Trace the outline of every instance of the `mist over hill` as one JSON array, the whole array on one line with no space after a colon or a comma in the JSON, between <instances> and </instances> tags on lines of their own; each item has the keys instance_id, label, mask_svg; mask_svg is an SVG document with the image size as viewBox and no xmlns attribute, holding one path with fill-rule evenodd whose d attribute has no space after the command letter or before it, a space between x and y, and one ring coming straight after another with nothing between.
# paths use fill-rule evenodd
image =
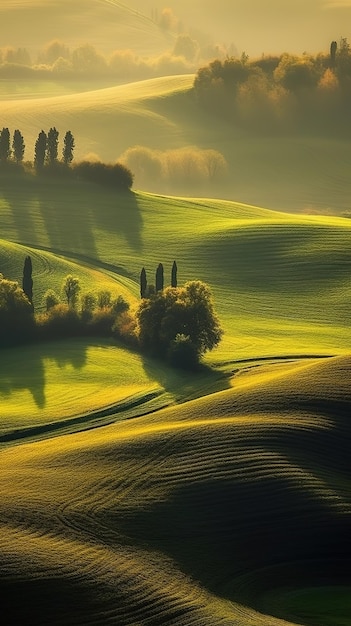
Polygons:
<instances>
[{"instance_id":1,"label":"mist over hill","mask_svg":"<svg viewBox=\"0 0 351 626\"><path fill-rule=\"evenodd\" d=\"M172 37L166 31L162 30L148 17L144 15L142 11L137 11L128 3L121 3L117 1L101 0L52 0L48 2L44 0L20 0L16 2L5 0L0 3L0 17L3 35L2 40L2 46L19 46L34 54L41 47L50 40L57 39L64 41L68 45L77 45L88 43L105 52L117 49L131 48L141 54L158 53L168 47Z\"/></svg>"},{"instance_id":2,"label":"mist over hill","mask_svg":"<svg viewBox=\"0 0 351 626\"><path fill-rule=\"evenodd\" d=\"M300 53L304 51L313 52L324 49L331 39L337 39L342 36L348 36L351 13L351 2L347 0L264 0L217 0L194 0L190 3L185 0L171 0L167 2L148 0L126 0L129 6L150 14L151 9L158 6L160 10L164 6L170 7L183 23L190 29L198 29L208 33L218 42L234 43L239 53L245 51L250 55L259 56L263 53L287 51Z\"/></svg>"}]
</instances>

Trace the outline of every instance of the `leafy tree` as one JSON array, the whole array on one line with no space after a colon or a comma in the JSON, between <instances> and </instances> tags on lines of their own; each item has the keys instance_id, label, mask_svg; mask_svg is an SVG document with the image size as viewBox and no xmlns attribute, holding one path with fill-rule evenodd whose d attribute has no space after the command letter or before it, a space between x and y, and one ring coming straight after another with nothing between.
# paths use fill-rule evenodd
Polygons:
<instances>
[{"instance_id":1,"label":"leafy tree","mask_svg":"<svg viewBox=\"0 0 351 626\"><path fill-rule=\"evenodd\" d=\"M141 298L142 298L146 297L147 283L146 271L144 267L143 267L140 274L140 294Z\"/></svg>"},{"instance_id":2,"label":"leafy tree","mask_svg":"<svg viewBox=\"0 0 351 626\"><path fill-rule=\"evenodd\" d=\"M111 292L107 290L101 290L97 295L97 304L99 308L106 308L111 306L111 301L112 303L111 296Z\"/></svg>"},{"instance_id":3,"label":"leafy tree","mask_svg":"<svg viewBox=\"0 0 351 626\"><path fill-rule=\"evenodd\" d=\"M177 264L175 260L174 261L172 266L171 275L171 286L174 288L178 287L177 286Z\"/></svg>"},{"instance_id":4,"label":"leafy tree","mask_svg":"<svg viewBox=\"0 0 351 626\"><path fill-rule=\"evenodd\" d=\"M197 356L197 360L207 351L217 346L221 338L222 334L219 320L214 310L211 292L208 286L203 281L190 281L182 287L169 287L148 298L142 299L136 314L139 330L139 340L142 348L156 355L167 358L174 346L177 335L187 337L186 343L191 342L192 346L185 348L193 351Z\"/></svg>"},{"instance_id":5,"label":"leafy tree","mask_svg":"<svg viewBox=\"0 0 351 626\"><path fill-rule=\"evenodd\" d=\"M3 346L20 343L30 337L34 330L34 319L32 306L25 293L16 282L5 279L0 273L0 345Z\"/></svg>"},{"instance_id":6,"label":"leafy tree","mask_svg":"<svg viewBox=\"0 0 351 626\"><path fill-rule=\"evenodd\" d=\"M82 316L86 318L90 318L91 317L93 312L97 305L97 299L96 295L91 292L87 292L82 295L81 300L81 312Z\"/></svg>"},{"instance_id":7,"label":"leafy tree","mask_svg":"<svg viewBox=\"0 0 351 626\"><path fill-rule=\"evenodd\" d=\"M156 292L161 291L163 290L164 286L164 269L162 263L159 263L159 264L156 271L156 283L155 281Z\"/></svg>"},{"instance_id":8,"label":"leafy tree","mask_svg":"<svg viewBox=\"0 0 351 626\"><path fill-rule=\"evenodd\" d=\"M27 297L30 303L33 305L33 290L32 267L32 263L31 258L28 254L25 259L24 263L23 274L22 286L23 290Z\"/></svg>"},{"instance_id":9,"label":"leafy tree","mask_svg":"<svg viewBox=\"0 0 351 626\"><path fill-rule=\"evenodd\" d=\"M14 132L13 137L12 147L13 151L13 157L17 164L22 163L22 162L24 158L25 146L24 139L21 133L17 128Z\"/></svg>"},{"instance_id":10,"label":"leafy tree","mask_svg":"<svg viewBox=\"0 0 351 626\"><path fill-rule=\"evenodd\" d=\"M62 154L62 158L64 165L68 165L72 162L73 158L73 152L75 147L75 143L74 138L70 130L68 131L67 131L64 137L64 142Z\"/></svg>"},{"instance_id":11,"label":"leafy tree","mask_svg":"<svg viewBox=\"0 0 351 626\"><path fill-rule=\"evenodd\" d=\"M60 303L60 299L56 292L52 289L50 289L45 292L44 296L44 300L46 308L46 312Z\"/></svg>"},{"instance_id":12,"label":"leafy tree","mask_svg":"<svg viewBox=\"0 0 351 626\"><path fill-rule=\"evenodd\" d=\"M65 277L63 282L62 289L65 296L67 302L67 306L74 309L77 305L79 293L81 288L80 286L79 279L70 274Z\"/></svg>"},{"instance_id":13,"label":"leafy tree","mask_svg":"<svg viewBox=\"0 0 351 626\"><path fill-rule=\"evenodd\" d=\"M3 128L0 134L0 159L2 162L6 162L10 156L11 152L10 143L10 132L8 128Z\"/></svg>"},{"instance_id":14,"label":"leafy tree","mask_svg":"<svg viewBox=\"0 0 351 626\"><path fill-rule=\"evenodd\" d=\"M168 360L173 367L190 370L196 369L198 362L198 356L196 348L189 336L182 334L177 334L174 340L172 340L167 354Z\"/></svg>"},{"instance_id":15,"label":"leafy tree","mask_svg":"<svg viewBox=\"0 0 351 626\"><path fill-rule=\"evenodd\" d=\"M47 148L47 137L46 133L42 130L39 134L35 144L35 148L34 163L37 170L39 170L43 168L45 160Z\"/></svg>"},{"instance_id":16,"label":"leafy tree","mask_svg":"<svg viewBox=\"0 0 351 626\"><path fill-rule=\"evenodd\" d=\"M55 127L51 127L48 133L47 138L47 160L50 166L57 164L58 152L58 141L59 133Z\"/></svg>"}]
</instances>

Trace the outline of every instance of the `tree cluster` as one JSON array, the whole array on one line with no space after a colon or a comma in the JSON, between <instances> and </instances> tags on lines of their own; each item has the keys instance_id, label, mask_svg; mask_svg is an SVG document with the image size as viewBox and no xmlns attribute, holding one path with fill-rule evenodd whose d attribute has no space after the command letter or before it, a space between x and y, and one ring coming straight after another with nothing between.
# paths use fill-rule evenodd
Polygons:
<instances>
[{"instance_id":1,"label":"tree cluster","mask_svg":"<svg viewBox=\"0 0 351 626\"><path fill-rule=\"evenodd\" d=\"M121 190L130 190L133 184L133 174L127 166L121 163L105 163L98 161L92 161L84 160L73 163L75 144L74 136L70 130L66 131L63 141L61 158L59 158L59 132L55 127L51 127L48 132L41 130L37 137L34 148L34 171L39 174L53 174L70 175L82 180L86 180L106 186ZM25 146L23 135L17 128L14 132L11 144L11 134L9 128L3 128L0 132L0 171L10 164L20 166L20 171L29 164L24 162Z\"/></svg>"},{"instance_id":2,"label":"tree cluster","mask_svg":"<svg viewBox=\"0 0 351 626\"><path fill-rule=\"evenodd\" d=\"M269 130L280 129L285 131L299 127L313 128L317 126L319 130L327 131L337 128L351 130L349 112L351 101L351 53L347 39L343 38L339 43L332 41L329 53L295 55L285 53L277 56L264 56L259 59L251 60L244 53L241 58L229 57L224 60L218 59L199 69L194 80L194 91L199 103L219 116L226 118L234 123L244 125L256 129Z\"/></svg>"},{"instance_id":3,"label":"tree cluster","mask_svg":"<svg viewBox=\"0 0 351 626\"><path fill-rule=\"evenodd\" d=\"M225 180L227 173L227 161L219 151L212 149L201 149L195 146L191 146L163 151L151 149L144 146L138 145L128 148L118 159L132 170L137 184L143 188L148 187L159 191L160 187L166 189L173 186L188 188L194 184L202 186L220 184Z\"/></svg>"},{"instance_id":4,"label":"tree cluster","mask_svg":"<svg viewBox=\"0 0 351 626\"><path fill-rule=\"evenodd\" d=\"M110 77L114 79L133 80L158 76L191 73L195 71L200 60L204 61L220 56L224 58L231 50L232 46L228 48L222 45L214 44L208 36L202 35L198 32L194 35L183 32L179 22L170 9L165 9L158 18L154 20L162 30L172 30L174 35L170 40L173 44L169 49L159 55L147 57L141 56L129 49L115 49L109 54L104 54L91 44L85 43L72 49L62 41L57 39L49 42L39 51L37 58L32 58L26 49L22 47L18 48L9 47L0 49L0 78L11 78L72 78L87 77L91 78Z\"/></svg>"},{"instance_id":5,"label":"tree cluster","mask_svg":"<svg viewBox=\"0 0 351 626\"><path fill-rule=\"evenodd\" d=\"M140 275L140 295L142 299L149 297L154 294L158 292L163 290L164 286L164 268L162 263L159 263L156 269L155 276L155 283L149 284L147 278L145 267L142 268ZM174 260L171 271L171 287L177 287L177 272L178 270L176 261Z\"/></svg>"},{"instance_id":6,"label":"tree cluster","mask_svg":"<svg viewBox=\"0 0 351 626\"><path fill-rule=\"evenodd\" d=\"M211 292L208 286L201 281L189 281L182 287L170 287L157 291L148 298L143 298L137 311L138 333L141 348L148 353L166 359L171 365L188 369L194 369L205 352L211 350L219 344L222 335L222 331L218 317L215 313Z\"/></svg>"},{"instance_id":7,"label":"tree cluster","mask_svg":"<svg viewBox=\"0 0 351 626\"><path fill-rule=\"evenodd\" d=\"M218 345L222 335L222 330L214 308L211 291L206 284L200 281L189 281L182 287L177 287L177 265L174 260L171 273L171 286L164 288L164 277L163 264L159 264L156 271L156 286L151 288L147 283L145 268L140 273L141 301L135 312L131 312L128 302L120 295L114 298L108 290L82 293L79 279L70 274L65 277L59 294L50 288L45 294L45 312L34 314L32 266L31 258L27 256L24 261L22 287L16 282L5 279L0 273L0 347L15 345L25 341L83 336L112 336L141 351L165 359L173 366L188 369L195 369L204 353Z\"/></svg>"},{"instance_id":8,"label":"tree cluster","mask_svg":"<svg viewBox=\"0 0 351 626\"><path fill-rule=\"evenodd\" d=\"M51 127L47 133L41 130L35 143L34 154L34 164L36 169L40 169L47 165L54 166L59 162L58 153L59 133L55 127ZM11 161L17 164L22 164L24 160L25 150L25 145L24 138L20 130L17 129L13 131L12 142L9 128L5 127L0 132L0 163L3 165ZM74 137L69 129L65 134L63 142L62 157L61 162L65 165L70 165L73 159L73 155L75 144Z\"/></svg>"}]
</instances>

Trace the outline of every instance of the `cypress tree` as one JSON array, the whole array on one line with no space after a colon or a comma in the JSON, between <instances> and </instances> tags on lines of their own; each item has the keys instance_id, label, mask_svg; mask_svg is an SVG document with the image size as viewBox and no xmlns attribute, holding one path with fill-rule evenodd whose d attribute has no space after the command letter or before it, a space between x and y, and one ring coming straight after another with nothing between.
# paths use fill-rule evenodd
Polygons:
<instances>
[{"instance_id":1,"label":"cypress tree","mask_svg":"<svg viewBox=\"0 0 351 626\"><path fill-rule=\"evenodd\" d=\"M62 160L65 165L70 165L73 159L73 151L75 146L74 139L73 135L72 135L71 131L67 131L64 138L64 144L62 154Z\"/></svg>"},{"instance_id":2,"label":"cypress tree","mask_svg":"<svg viewBox=\"0 0 351 626\"><path fill-rule=\"evenodd\" d=\"M47 137L46 133L42 130L39 134L35 144L35 150L34 163L37 170L43 168L46 154L47 146Z\"/></svg>"},{"instance_id":3,"label":"cypress tree","mask_svg":"<svg viewBox=\"0 0 351 626\"><path fill-rule=\"evenodd\" d=\"M2 162L6 162L10 156L11 152L10 143L10 132L8 128L3 128L0 134L0 159Z\"/></svg>"},{"instance_id":4,"label":"cypress tree","mask_svg":"<svg viewBox=\"0 0 351 626\"><path fill-rule=\"evenodd\" d=\"M146 296L147 284L147 280L145 268L143 267L140 274L140 294L141 298L145 298Z\"/></svg>"},{"instance_id":5,"label":"cypress tree","mask_svg":"<svg viewBox=\"0 0 351 626\"><path fill-rule=\"evenodd\" d=\"M13 157L17 164L21 163L23 161L25 149L25 146L23 137L21 133L17 128L14 132L13 137L12 147L13 151Z\"/></svg>"},{"instance_id":6,"label":"cypress tree","mask_svg":"<svg viewBox=\"0 0 351 626\"><path fill-rule=\"evenodd\" d=\"M59 133L55 127L51 127L48 133L47 140L47 160L50 165L54 165L57 163L58 153L58 139Z\"/></svg>"},{"instance_id":7,"label":"cypress tree","mask_svg":"<svg viewBox=\"0 0 351 626\"><path fill-rule=\"evenodd\" d=\"M23 272L22 288L28 299L33 307L33 290L32 267L32 263L31 258L29 255L25 258Z\"/></svg>"},{"instance_id":8,"label":"cypress tree","mask_svg":"<svg viewBox=\"0 0 351 626\"><path fill-rule=\"evenodd\" d=\"M172 266L171 277L171 286L175 288L177 287L177 265L176 261L174 261Z\"/></svg>"},{"instance_id":9,"label":"cypress tree","mask_svg":"<svg viewBox=\"0 0 351 626\"><path fill-rule=\"evenodd\" d=\"M163 290L164 286L164 269L162 263L159 263L159 264L156 271L156 281L155 285L156 289L156 292L161 291Z\"/></svg>"}]
</instances>

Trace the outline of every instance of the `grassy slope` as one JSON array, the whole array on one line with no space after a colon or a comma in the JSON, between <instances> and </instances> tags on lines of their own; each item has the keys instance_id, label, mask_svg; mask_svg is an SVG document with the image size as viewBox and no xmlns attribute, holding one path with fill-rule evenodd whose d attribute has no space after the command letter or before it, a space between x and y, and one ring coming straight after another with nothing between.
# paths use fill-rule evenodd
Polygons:
<instances>
[{"instance_id":1,"label":"grassy slope","mask_svg":"<svg viewBox=\"0 0 351 626\"><path fill-rule=\"evenodd\" d=\"M73 3L69 0L50 1L42 0L2 0L0 8L0 16L6 38L2 44L27 48L32 53L52 40L59 39L67 45L74 47L88 42L103 51L110 51L116 49L129 49L133 40L133 48L140 54L156 54L168 47L170 40L148 17L116 0L77 0Z\"/></svg>"},{"instance_id":2,"label":"grassy slope","mask_svg":"<svg viewBox=\"0 0 351 626\"><path fill-rule=\"evenodd\" d=\"M350 351L349 308L350 222L341 219L284 215L236 203L161 197L141 193L122 198L95 187L28 181L21 186L8 179L1 184L0 212L3 238L34 247L36 285L53 276L72 264L44 254L46 248L103 269L115 270L123 287L137 296L140 266L145 265L150 279L159 260L168 272L175 257L179 264L179 282L196 277L211 283L226 333L221 347L209 357L211 362L242 370L221 394L209 393L224 383L180 380L157 367L106 344L87 346L80 343L31 351L31 374L14 352L11 367L1 364L2 424L10 439L45 437L56 432L88 428L92 430L2 450L0 479L1 547L3 557L0 576L6 604L14 585L22 605L9 604L7 623L66 624L166 624L170 626L245 625L279 626L279 615L294 623L308 623L308 611L318 626L346 626L347 604L322 624L313 590L326 584L345 583L340 575L347 561L346 539L350 524L347 415L350 404L350 363L347 357L306 364L290 362L245 370L245 358L255 365L272 356L342 354ZM53 98L6 99L0 107L5 126L23 130L29 148L41 127L72 128L82 153L92 149L110 160L135 142L163 149L190 144L216 148L226 154L235 186L222 191L247 202L287 209L346 210L349 206L349 144L315 138L251 139L203 115L186 92L192 77L179 77L59 97L53 84ZM162 404L204 393L207 397L134 420L98 429L98 425L119 419L121 404L129 417L159 408ZM24 250L0 245L3 265L19 280ZM101 404L109 405L106 415L89 414ZM64 421L73 415L83 417L82 423ZM27 425L37 430L12 432ZM91 270L87 266L82 270L89 282ZM137 403L148 400L140 410Z\"/></svg>"},{"instance_id":3,"label":"grassy slope","mask_svg":"<svg viewBox=\"0 0 351 626\"><path fill-rule=\"evenodd\" d=\"M241 358L314 354L335 354L350 350L349 307L350 288L349 283L351 222L347 219L326 217L289 215L224 201L196 200L158 196L141 193L119 196L95 186L84 185L40 184L31 180L21 188L4 185L0 202L3 235L6 239L45 248L92 263L108 264L127 280L126 286L137 296L140 268L145 266L150 284L154 281L155 268L160 261L164 264L166 285L169 279L172 262L176 258L179 268L178 279L180 283L196 278L207 281L213 289L216 307L223 322L225 334L222 344L211 356L211 361L228 362Z\"/></svg>"},{"instance_id":4,"label":"grassy slope","mask_svg":"<svg viewBox=\"0 0 351 626\"><path fill-rule=\"evenodd\" d=\"M186 75L154 79L132 84L100 89L83 86L84 92L71 94L72 85L52 83L44 88L52 90L52 97L26 97L34 94L38 86L27 83L27 92L24 84L21 94L11 93L12 87L3 85L0 112L8 127L21 129L26 140L28 158L32 158L34 142L40 130L55 125L62 134L69 128L76 138L78 158L89 152L97 153L105 160L115 160L129 147L139 144L162 150L190 145L216 149L223 153L229 165L229 177L227 183L209 191L198 188L197 192L237 199L247 203L290 211L336 213L350 210L350 182L349 173L351 165L349 143L339 138L325 138L309 136L275 137L256 137L231 127L200 110L188 90L192 86L193 76ZM156 190L155 181L150 181L150 189ZM69 93L59 95L65 88Z\"/></svg>"},{"instance_id":5,"label":"grassy slope","mask_svg":"<svg viewBox=\"0 0 351 626\"><path fill-rule=\"evenodd\" d=\"M346 535L351 513L348 455L350 387L350 358L336 358L327 361L285 365L285 369L269 368L237 376L234 388L132 421L3 451L0 490L2 568L0 573L9 624L21 623L25 612L27 623L45 624L49 614L51 624L127 624L271 626L311 622L290 616L287 623L275 618L284 616L284 602L279 603L283 584L302 596L304 586L317 588L340 581L348 559ZM22 602L16 605L8 599L13 588L20 590ZM337 626L348 623L334 620L325 623ZM314 602L311 593L305 602L306 608ZM296 614L301 617L301 605Z\"/></svg>"}]
</instances>

